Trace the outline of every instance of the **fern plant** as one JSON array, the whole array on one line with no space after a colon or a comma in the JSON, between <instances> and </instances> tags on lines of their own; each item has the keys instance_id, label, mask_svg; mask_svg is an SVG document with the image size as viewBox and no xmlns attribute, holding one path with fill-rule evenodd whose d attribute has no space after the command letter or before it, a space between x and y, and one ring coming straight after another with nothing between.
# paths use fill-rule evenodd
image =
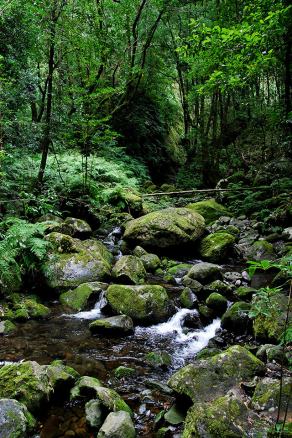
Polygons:
<instances>
[{"instance_id":1,"label":"fern plant","mask_svg":"<svg viewBox=\"0 0 292 438\"><path fill-rule=\"evenodd\" d=\"M45 225L41 223L31 224L24 220L16 218L9 218L0 224L0 236L2 239L0 242L0 290L3 292L16 290L20 287L22 273L31 272L37 269L46 256L49 243L43 239L45 229Z\"/></svg>"}]
</instances>

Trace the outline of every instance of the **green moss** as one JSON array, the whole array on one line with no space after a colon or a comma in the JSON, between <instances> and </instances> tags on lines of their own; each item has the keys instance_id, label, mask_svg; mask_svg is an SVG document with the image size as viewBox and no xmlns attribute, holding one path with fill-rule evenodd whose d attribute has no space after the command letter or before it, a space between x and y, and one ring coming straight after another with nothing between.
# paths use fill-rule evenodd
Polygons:
<instances>
[{"instance_id":1,"label":"green moss","mask_svg":"<svg viewBox=\"0 0 292 438\"><path fill-rule=\"evenodd\" d=\"M5 320L7 321L3 321L4 325L4 334L7 334L13 332L16 328L15 323L14 325L11 321Z\"/></svg>"},{"instance_id":2,"label":"green moss","mask_svg":"<svg viewBox=\"0 0 292 438\"><path fill-rule=\"evenodd\" d=\"M241 438L246 435L242 435L242 426L246 426L245 422L247 422L247 409L244 403L228 395L215 400L212 404L196 407L190 409L186 418L185 427L183 434L183 438L199 438L203 436L208 436L216 438L228 437L237 438Z\"/></svg>"},{"instance_id":3,"label":"green moss","mask_svg":"<svg viewBox=\"0 0 292 438\"><path fill-rule=\"evenodd\" d=\"M275 412L278 407L279 400L280 394L280 380L274 379L267 377L260 381L256 386L252 399L252 403L254 408L261 411L264 410L273 411ZM292 382L290 377L289 379L288 377L283 379L282 383L281 396L281 403L284 408L289 400L289 396Z\"/></svg>"},{"instance_id":4,"label":"green moss","mask_svg":"<svg viewBox=\"0 0 292 438\"><path fill-rule=\"evenodd\" d=\"M235 295L241 300L243 300L250 301L253 295L253 294L257 292L256 289L250 287L244 286L242 286L237 289L236 288Z\"/></svg>"},{"instance_id":5,"label":"green moss","mask_svg":"<svg viewBox=\"0 0 292 438\"><path fill-rule=\"evenodd\" d=\"M60 295L60 302L64 305L68 306L74 310L79 311L85 309L88 303L89 298L99 293L105 285L104 283L94 282L86 283L82 284L75 289L64 293Z\"/></svg>"},{"instance_id":6,"label":"green moss","mask_svg":"<svg viewBox=\"0 0 292 438\"><path fill-rule=\"evenodd\" d=\"M220 314L224 312L226 310L228 302L227 303L227 299L220 294L215 292L211 293L213 294L210 294L206 301L207 306L214 310L217 313L215 314Z\"/></svg>"},{"instance_id":7,"label":"green moss","mask_svg":"<svg viewBox=\"0 0 292 438\"><path fill-rule=\"evenodd\" d=\"M124 235L126 240L140 244L145 247L150 247L169 248L193 243L203 234L205 227L205 223L203 217L195 212L185 208L169 208L162 210L153 212L127 223Z\"/></svg>"},{"instance_id":8,"label":"green moss","mask_svg":"<svg viewBox=\"0 0 292 438\"><path fill-rule=\"evenodd\" d=\"M182 292L180 296L180 301L183 308L192 309L196 301L196 298L194 294L190 288L186 287Z\"/></svg>"},{"instance_id":9,"label":"green moss","mask_svg":"<svg viewBox=\"0 0 292 438\"><path fill-rule=\"evenodd\" d=\"M103 387L98 387L96 390L96 395L103 405L111 411L113 412L124 411L128 413L132 416L133 416L133 414L132 410L127 404L120 396L117 392L111 389Z\"/></svg>"},{"instance_id":10,"label":"green moss","mask_svg":"<svg viewBox=\"0 0 292 438\"><path fill-rule=\"evenodd\" d=\"M215 292L220 294L224 296L229 298L232 297L232 288L227 284L220 280L216 280L211 283L205 286L204 289L204 293L206 293L206 294Z\"/></svg>"},{"instance_id":11,"label":"green moss","mask_svg":"<svg viewBox=\"0 0 292 438\"><path fill-rule=\"evenodd\" d=\"M259 373L263 373L265 369L265 365L251 353L246 349L240 346L233 346L223 352L205 360L198 360L194 363L190 364L176 372L170 379L168 383L171 388L180 394L190 397L194 403L198 403L203 400L210 401L217 397L224 395L230 389L241 381L250 379Z\"/></svg>"},{"instance_id":12,"label":"green moss","mask_svg":"<svg viewBox=\"0 0 292 438\"><path fill-rule=\"evenodd\" d=\"M223 328L232 330L234 332L239 333L243 333L249 330L251 326L251 321L248 316L248 312L249 312L251 308L250 304L242 301L235 303L226 311L222 317L222 321L221 323Z\"/></svg>"},{"instance_id":13,"label":"green moss","mask_svg":"<svg viewBox=\"0 0 292 438\"><path fill-rule=\"evenodd\" d=\"M137 257L130 255L126 255L128 256L123 256L117 261L112 270L112 276L118 281L122 283L131 284L142 284L144 281L147 274L146 273L143 262Z\"/></svg>"},{"instance_id":14,"label":"green moss","mask_svg":"<svg viewBox=\"0 0 292 438\"><path fill-rule=\"evenodd\" d=\"M146 354L145 359L147 363L155 367L166 367L170 366L172 362L171 357L169 354L159 351L161 352L151 352Z\"/></svg>"},{"instance_id":15,"label":"green moss","mask_svg":"<svg viewBox=\"0 0 292 438\"><path fill-rule=\"evenodd\" d=\"M53 390L48 378L46 370L46 367L42 367L35 362L25 362L17 364L3 366L0 370L0 398L13 398L26 405L29 410L33 412L36 411L44 400L48 401L50 395Z\"/></svg>"},{"instance_id":16,"label":"green moss","mask_svg":"<svg viewBox=\"0 0 292 438\"><path fill-rule=\"evenodd\" d=\"M217 263L224 260L224 258L228 256L228 252L232 246L235 242L235 238L230 234L223 232L219 232L217 233L211 234L206 237L201 241L200 248L200 253L202 257L208 261Z\"/></svg>"},{"instance_id":17,"label":"green moss","mask_svg":"<svg viewBox=\"0 0 292 438\"><path fill-rule=\"evenodd\" d=\"M165 289L163 287L155 285L132 286L116 285L111 285L106 292L106 297L110 305L115 312L129 316L135 320L142 321L148 320L152 322L159 321L167 316L168 314L169 299Z\"/></svg>"},{"instance_id":18,"label":"green moss","mask_svg":"<svg viewBox=\"0 0 292 438\"><path fill-rule=\"evenodd\" d=\"M272 259L274 255L274 249L272 244L264 240L259 240L255 242L254 242L248 252L248 255L251 260L255 260Z\"/></svg>"},{"instance_id":19,"label":"green moss","mask_svg":"<svg viewBox=\"0 0 292 438\"><path fill-rule=\"evenodd\" d=\"M119 367L115 369L114 374L115 377L119 379L127 377L131 377L132 376L136 373L135 369L123 366L119 366Z\"/></svg>"},{"instance_id":20,"label":"green moss","mask_svg":"<svg viewBox=\"0 0 292 438\"><path fill-rule=\"evenodd\" d=\"M208 200L190 204L187 207L197 212L204 217L206 224L208 225L220 218L218 217L230 215L228 211L225 207L218 203L213 199Z\"/></svg>"}]
</instances>

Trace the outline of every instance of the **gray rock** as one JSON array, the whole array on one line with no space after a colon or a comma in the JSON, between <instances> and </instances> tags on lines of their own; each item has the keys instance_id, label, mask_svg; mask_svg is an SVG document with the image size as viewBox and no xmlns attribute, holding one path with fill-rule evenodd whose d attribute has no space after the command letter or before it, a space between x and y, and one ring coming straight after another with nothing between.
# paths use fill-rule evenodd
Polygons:
<instances>
[{"instance_id":1,"label":"gray rock","mask_svg":"<svg viewBox=\"0 0 292 438\"><path fill-rule=\"evenodd\" d=\"M102 425L103 419L103 415L101 407L101 404L99 400L90 400L90 401L86 403L85 408L86 420L89 425L94 428L98 428Z\"/></svg>"},{"instance_id":2,"label":"gray rock","mask_svg":"<svg viewBox=\"0 0 292 438\"><path fill-rule=\"evenodd\" d=\"M117 412L113 412L108 415L97 436L97 438L135 438L136 434L134 426L130 416L128 413L121 411Z\"/></svg>"},{"instance_id":3,"label":"gray rock","mask_svg":"<svg viewBox=\"0 0 292 438\"><path fill-rule=\"evenodd\" d=\"M121 283L128 284L139 284L143 283L146 276L146 272L143 263L139 258L135 256L127 255L128 256L123 256L117 261L112 270L112 276Z\"/></svg>"},{"instance_id":4,"label":"gray rock","mask_svg":"<svg viewBox=\"0 0 292 438\"><path fill-rule=\"evenodd\" d=\"M0 438L23 438L27 437L29 432L35 427L35 420L24 405L13 399L0 399Z\"/></svg>"},{"instance_id":5,"label":"gray rock","mask_svg":"<svg viewBox=\"0 0 292 438\"><path fill-rule=\"evenodd\" d=\"M73 231L73 236L76 237L81 238L85 238L89 237L92 232L92 230L90 226L86 221L76 218L71 217L67 217L64 222L72 227Z\"/></svg>"},{"instance_id":6,"label":"gray rock","mask_svg":"<svg viewBox=\"0 0 292 438\"><path fill-rule=\"evenodd\" d=\"M133 333L134 329L133 323L132 319L128 316L124 315L118 315L120 316L115 316L107 318L97 320L90 323L89 327L91 332L97 334L111 333L112 334L121 334L121 335Z\"/></svg>"},{"instance_id":7,"label":"gray rock","mask_svg":"<svg viewBox=\"0 0 292 438\"><path fill-rule=\"evenodd\" d=\"M201 283L204 284L210 283L212 281L223 278L222 277L221 271L221 267L215 264L202 262L195 265L191 268L187 274L187 278L188 277Z\"/></svg>"}]
</instances>

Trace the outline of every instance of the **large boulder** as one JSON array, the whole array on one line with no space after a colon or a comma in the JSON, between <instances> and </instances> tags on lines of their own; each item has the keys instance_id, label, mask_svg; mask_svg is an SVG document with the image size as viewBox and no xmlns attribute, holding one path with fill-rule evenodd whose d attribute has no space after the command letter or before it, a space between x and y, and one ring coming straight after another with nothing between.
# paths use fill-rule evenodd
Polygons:
<instances>
[{"instance_id":1,"label":"large boulder","mask_svg":"<svg viewBox=\"0 0 292 438\"><path fill-rule=\"evenodd\" d=\"M0 370L0 398L12 398L17 400L24 404L32 412L36 411L44 401L48 401L53 390L45 367L41 366L36 362L29 361L21 363L3 366Z\"/></svg>"},{"instance_id":2,"label":"large boulder","mask_svg":"<svg viewBox=\"0 0 292 438\"><path fill-rule=\"evenodd\" d=\"M30 435L36 423L34 419L25 406L16 400L12 399L0 399L0 437L5 438L24 438Z\"/></svg>"},{"instance_id":3,"label":"large boulder","mask_svg":"<svg viewBox=\"0 0 292 438\"><path fill-rule=\"evenodd\" d=\"M92 230L89 224L85 221L81 219L71 217L67 217L64 222L66 224L71 226L72 230L72 235L77 238L86 238L90 236L92 232Z\"/></svg>"},{"instance_id":4,"label":"large boulder","mask_svg":"<svg viewBox=\"0 0 292 438\"><path fill-rule=\"evenodd\" d=\"M52 244L52 249L48 255L48 259L44 264L42 268L46 283L50 288L57 289L65 289L74 288L83 283L89 282L102 281L110 276L112 258L111 254L102 243L96 240L89 240L83 241L58 233L51 233L46 237Z\"/></svg>"},{"instance_id":5,"label":"large boulder","mask_svg":"<svg viewBox=\"0 0 292 438\"><path fill-rule=\"evenodd\" d=\"M144 281L147 274L146 273L143 262L139 258L135 256L129 255L125 255L127 256L123 256L117 261L112 270L112 277L120 283L131 284L142 284Z\"/></svg>"},{"instance_id":6,"label":"large boulder","mask_svg":"<svg viewBox=\"0 0 292 438\"><path fill-rule=\"evenodd\" d=\"M133 333L134 329L132 320L129 316L123 315L118 315L120 316L115 316L94 321L89 325L90 331L95 334L112 334L125 335Z\"/></svg>"},{"instance_id":7,"label":"large boulder","mask_svg":"<svg viewBox=\"0 0 292 438\"><path fill-rule=\"evenodd\" d=\"M118 412L113 412L108 415L104 423L100 429L98 433L97 438L135 438L136 434L134 426L132 420L130 416L127 412L120 411Z\"/></svg>"},{"instance_id":8,"label":"large boulder","mask_svg":"<svg viewBox=\"0 0 292 438\"><path fill-rule=\"evenodd\" d=\"M243 380L247 380L251 379L257 374L262 374L265 370L265 364L243 347L237 345L229 348L221 353L203 360L199 360L182 368L171 377L168 383L169 386L178 393L189 397L196 404L213 400L217 397L225 395L228 390L237 385Z\"/></svg>"},{"instance_id":9,"label":"large boulder","mask_svg":"<svg viewBox=\"0 0 292 438\"><path fill-rule=\"evenodd\" d=\"M216 232L218 233L211 234L202 239L200 246L200 254L202 258L208 261L218 263L216 262L221 262L228 257L233 245L235 242L235 237L229 233L223 232Z\"/></svg>"},{"instance_id":10,"label":"large boulder","mask_svg":"<svg viewBox=\"0 0 292 438\"><path fill-rule=\"evenodd\" d=\"M144 247L149 248L153 248L164 249L189 246L195 243L203 234L205 230L205 221L201 215L187 208L168 208L163 210L153 212L134 220L128 222L125 228L124 239L132 244L140 244Z\"/></svg>"},{"instance_id":11,"label":"large boulder","mask_svg":"<svg viewBox=\"0 0 292 438\"><path fill-rule=\"evenodd\" d=\"M204 284L210 283L210 282L214 280L221 279L222 277L221 270L220 266L205 262L207 263L199 263L195 265L189 270L187 274L184 278L184 284L187 286L186 282L187 278L198 281L199 283Z\"/></svg>"},{"instance_id":12,"label":"large boulder","mask_svg":"<svg viewBox=\"0 0 292 438\"><path fill-rule=\"evenodd\" d=\"M273 243L268 242L265 240L257 240L257 241L247 248L245 256L247 258L250 260L266 260L264 259L272 260L275 256L274 248L272 244Z\"/></svg>"},{"instance_id":13,"label":"large boulder","mask_svg":"<svg viewBox=\"0 0 292 438\"><path fill-rule=\"evenodd\" d=\"M203 403L198 406L196 405L188 411L185 423L185 427L182 438L221 437L225 437L240 438L250 436L266 437L269 426L268 422L261 418L253 412L248 409L242 398L234 391L229 391L227 394L214 400L209 403Z\"/></svg>"},{"instance_id":14,"label":"large boulder","mask_svg":"<svg viewBox=\"0 0 292 438\"><path fill-rule=\"evenodd\" d=\"M110 285L106 292L106 297L110 306L114 312L130 316L135 321L145 323L149 322L150 323L158 322L165 319L169 314L170 302L166 291L162 286L154 285L128 286L124 285Z\"/></svg>"},{"instance_id":15,"label":"large boulder","mask_svg":"<svg viewBox=\"0 0 292 438\"><path fill-rule=\"evenodd\" d=\"M61 387L73 385L75 380L78 376L77 372L71 368L64 365L59 361L54 362L50 365L40 365L36 362L32 361L6 365L0 369L0 398L12 398L17 400L22 403L33 413L39 410L44 402L48 402L51 396L55 390Z\"/></svg>"},{"instance_id":16,"label":"large boulder","mask_svg":"<svg viewBox=\"0 0 292 438\"><path fill-rule=\"evenodd\" d=\"M207 225L211 224L222 216L228 216L229 214L228 210L222 205L218 203L213 199L209 199L209 200L188 204L187 208L189 208L193 210L203 216Z\"/></svg>"},{"instance_id":17,"label":"large boulder","mask_svg":"<svg viewBox=\"0 0 292 438\"><path fill-rule=\"evenodd\" d=\"M107 284L99 282L91 282L85 283L80 285L76 288L74 290L70 290L61 294L59 299L62 304L76 311L84 310L88 307L88 303L94 298L98 297L101 292L107 288Z\"/></svg>"}]
</instances>

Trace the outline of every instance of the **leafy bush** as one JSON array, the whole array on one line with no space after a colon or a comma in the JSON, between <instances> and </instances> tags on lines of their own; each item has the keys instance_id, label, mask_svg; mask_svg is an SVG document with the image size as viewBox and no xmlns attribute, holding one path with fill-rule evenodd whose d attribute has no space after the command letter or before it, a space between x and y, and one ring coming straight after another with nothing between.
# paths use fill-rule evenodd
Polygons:
<instances>
[{"instance_id":1,"label":"leafy bush","mask_svg":"<svg viewBox=\"0 0 292 438\"><path fill-rule=\"evenodd\" d=\"M46 256L49 243L42 238L44 234L45 227L43 223L31 224L22 219L10 218L0 224L0 235L2 239L0 242L0 290L5 291L12 291L18 288L20 284L22 274L37 270L41 262Z\"/></svg>"}]
</instances>

